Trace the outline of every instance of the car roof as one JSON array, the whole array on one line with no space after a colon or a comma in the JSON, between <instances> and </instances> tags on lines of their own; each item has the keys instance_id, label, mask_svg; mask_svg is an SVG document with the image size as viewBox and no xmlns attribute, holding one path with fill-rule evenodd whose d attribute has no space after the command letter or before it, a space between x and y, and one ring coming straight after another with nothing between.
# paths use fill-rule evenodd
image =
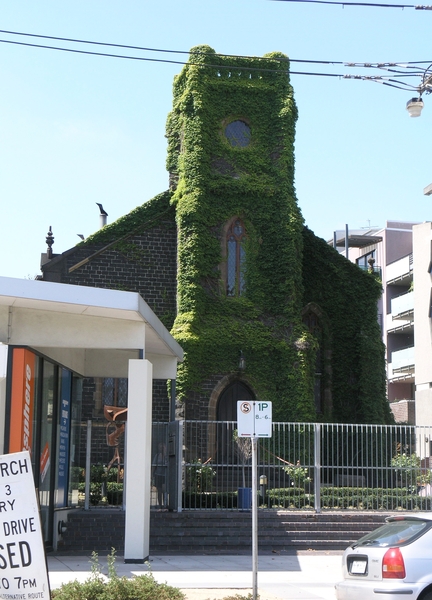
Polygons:
<instances>
[{"instance_id":1,"label":"car roof","mask_svg":"<svg viewBox=\"0 0 432 600\"><path fill-rule=\"evenodd\" d=\"M389 516L384 520L387 522L391 522L405 520L423 520L432 521L432 512L415 512L417 513L398 514Z\"/></svg>"}]
</instances>

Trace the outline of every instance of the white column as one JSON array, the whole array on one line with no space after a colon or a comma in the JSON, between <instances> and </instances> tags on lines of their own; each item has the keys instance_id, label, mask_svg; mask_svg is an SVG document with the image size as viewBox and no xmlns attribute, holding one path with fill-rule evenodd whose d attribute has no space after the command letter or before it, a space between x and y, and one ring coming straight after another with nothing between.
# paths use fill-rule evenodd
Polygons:
<instances>
[{"instance_id":1,"label":"white column","mask_svg":"<svg viewBox=\"0 0 432 600\"><path fill-rule=\"evenodd\" d=\"M126 485L125 546L124 563L143 563L149 558L150 508L151 458L152 415L152 365L148 360L132 359L129 361L128 384L128 406L126 448Z\"/></svg>"},{"instance_id":2,"label":"white column","mask_svg":"<svg viewBox=\"0 0 432 600\"><path fill-rule=\"evenodd\" d=\"M5 411L6 403L6 388L7 366L8 350L8 346L0 343L0 454L5 454L4 441L4 436L6 417Z\"/></svg>"}]
</instances>

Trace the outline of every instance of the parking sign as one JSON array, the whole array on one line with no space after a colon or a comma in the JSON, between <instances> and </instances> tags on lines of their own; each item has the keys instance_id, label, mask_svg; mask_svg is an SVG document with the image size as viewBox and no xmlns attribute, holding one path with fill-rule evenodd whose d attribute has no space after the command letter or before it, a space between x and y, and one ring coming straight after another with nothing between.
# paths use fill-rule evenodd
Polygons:
<instances>
[{"instance_id":1,"label":"parking sign","mask_svg":"<svg viewBox=\"0 0 432 600\"><path fill-rule=\"evenodd\" d=\"M272 402L246 400L248 401L237 401L237 428L239 437L266 437L268 438L272 436Z\"/></svg>"}]
</instances>

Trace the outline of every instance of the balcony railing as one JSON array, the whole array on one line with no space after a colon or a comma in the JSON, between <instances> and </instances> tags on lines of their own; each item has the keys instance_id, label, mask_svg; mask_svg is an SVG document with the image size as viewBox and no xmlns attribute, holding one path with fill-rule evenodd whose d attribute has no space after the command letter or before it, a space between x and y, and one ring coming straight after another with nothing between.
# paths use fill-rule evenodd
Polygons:
<instances>
[{"instance_id":1,"label":"balcony railing","mask_svg":"<svg viewBox=\"0 0 432 600\"><path fill-rule=\"evenodd\" d=\"M403 374L414 373L415 367L414 346L399 350L391 353L391 363L389 366L389 377L394 377Z\"/></svg>"},{"instance_id":2,"label":"balcony railing","mask_svg":"<svg viewBox=\"0 0 432 600\"><path fill-rule=\"evenodd\" d=\"M386 283L388 284L399 281L407 280L407 281L411 278L412 274L413 257L412 253L386 266Z\"/></svg>"},{"instance_id":3,"label":"balcony railing","mask_svg":"<svg viewBox=\"0 0 432 600\"><path fill-rule=\"evenodd\" d=\"M403 332L406 333L410 333L413 331L414 323L411 317L404 319L394 319L391 313L386 315L386 329L387 333L399 333Z\"/></svg>"},{"instance_id":4,"label":"balcony railing","mask_svg":"<svg viewBox=\"0 0 432 600\"><path fill-rule=\"evenodd\" d=\"M379 278L382 279L382 270L380 266L374 265L373 266L373 267L361 265L358 264L357 266L361 269L369 272L372 270L374 274L378 275Z\"/></svg>"},{"instance_id":5,"label":"balcony railing","mask_svg":"<svg viewBox=\"0 0 432 600\"><path fill-rule=\"evenodd\" d=\"M413 318L414 310L414 292L409 292L391 300L391 309L392 319L395 320L403 319L404 320L410 320Z\"/></svg>"}]
</instances>

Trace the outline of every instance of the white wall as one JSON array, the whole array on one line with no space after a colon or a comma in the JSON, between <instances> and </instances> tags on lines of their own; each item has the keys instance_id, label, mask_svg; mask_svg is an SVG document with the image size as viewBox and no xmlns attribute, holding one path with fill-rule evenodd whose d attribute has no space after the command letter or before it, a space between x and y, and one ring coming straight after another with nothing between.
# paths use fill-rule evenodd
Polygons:
<instances>
[{"instance_id":1,"label":"white wall","mask_svg":"<svg viewBox=\"0 0 432 600\"><path fill-rule=\"evenodd\" d=\"M5 421L6 399L6 382L7 364L8 346L0 343L0 454L4 454L4 439Z\"/></svg>"},{"instance_id":2,"label":"white wall","mask_svg":"<svg viewBox=\"0 0 432 600\"><path fill-rule=\"evenodd\" d=\"M431 306L431 277L429 270L431 259L432 223L426 222L413 227L414 305L415 368L416 392L416 425L432 425L432 331L430 314Z\"/></svg>"}]
</instances>

